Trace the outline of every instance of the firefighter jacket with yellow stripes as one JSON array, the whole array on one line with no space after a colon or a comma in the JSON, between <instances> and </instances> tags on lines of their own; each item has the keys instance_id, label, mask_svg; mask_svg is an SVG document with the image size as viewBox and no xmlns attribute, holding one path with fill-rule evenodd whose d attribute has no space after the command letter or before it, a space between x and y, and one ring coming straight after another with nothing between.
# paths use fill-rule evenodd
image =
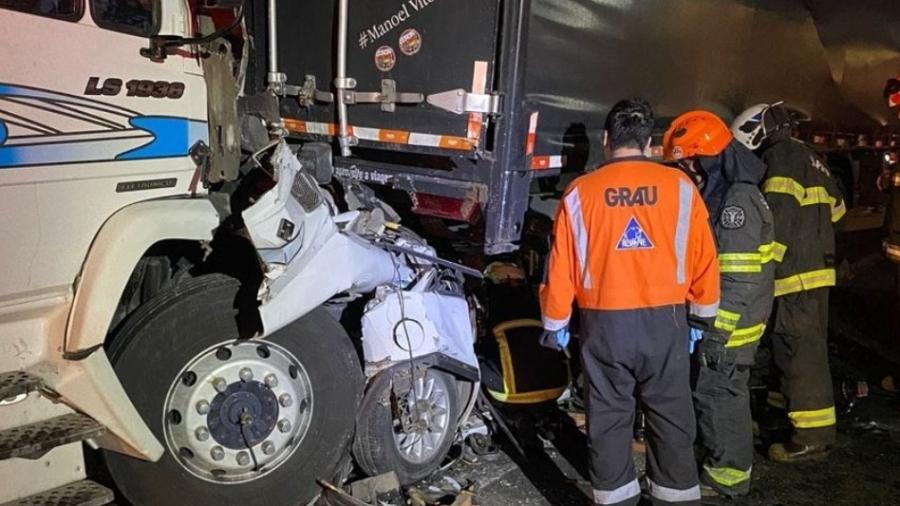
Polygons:
<instances>
[{"instance_id":1,"label":"firefighter jacket with yellow stripes","mask_svg":"<svg viewBox=\"0 0 900 506\"><path fill-rule=\"evenodd\" d=\"M774 215L775 229L775 250L784 260L776 266L775 296L836 285L835 260L835 224L843 217L846 211L843 199L830 171L822 160L809 146L795 139L785 139L771 144L761 154L762 161L769 167L762 189Z\"/></svg>"},{"instance_id":2,"label":"firefighter jacket with yellow stripes","mask_svg":"<svg viewBox=\"0 0 900 506\"><path fill-rule=\"evenodd\" d=\"M775 269L776 263L781 260L780 253L775 247L774 222L772 212L759 188L767 172L765 164L745 146L734 140L719 154L711 157L699 157L698 162L706 176L702 194L709 210L717 244L720 272L721 300L713 332L707 334L706 338L718 340L737 352L737 358L743 365L752 363L755 347L764 332L773 305Z\"/></svg>"},{"instance_id":3,"label":"firefighter jacket with yellow stripes","mask_svg":"<svg viewBox=\"0 0 900 506\"><path fill-rule=\"evenodd\" d=\"M567 190L557 214L545 281L540 292L544 329L556 330L568 325L574 298L581 310L630 310L689 304L688 312L696 327L705 330L713 323L719 303L719 273L714 241L705 206L693 182L681 171L653 163L643 158L617 159L574 181Z\"/></svg>"},{"instance_id":4,"label":"firefighter jacket with yellow stripes","mask_svg":"<svg viewBox=\"0 0 900 506\"><path fill-rule=\"evenodd\" d=\"M715 225L721 281L721 300L715 323L715 334L725 341L727 348L748 348L758 343L764 332L773 305L775 270L781 254L776 250L773 214L757 186L747 183L735 183L729 189ZM752 353L748 358L752 361Z\"/></svg>"}]
</instances>

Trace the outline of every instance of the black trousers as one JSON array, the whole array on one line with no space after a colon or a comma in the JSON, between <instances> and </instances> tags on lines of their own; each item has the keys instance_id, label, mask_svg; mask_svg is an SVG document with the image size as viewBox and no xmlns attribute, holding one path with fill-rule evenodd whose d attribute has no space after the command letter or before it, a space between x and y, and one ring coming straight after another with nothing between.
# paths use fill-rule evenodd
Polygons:
<instances>
[{"instance_id":1,"label":"black trousers","mask_svg":"<svg viewBox=\"0 0 900 506\"><path fill-rule=\"evenodd\" d=\"M773 358L780 377L780 388L785 400L788 415L794 428L792 439L796 444L815 445L830 445L836 441L835 415L832 380L828 360L827 340L828 336L828 287L780 296L775 301L773 329L771 338Z\"/></svg>"},{"instance_id":2,"label":"black trousers","mask_svg":"<svg viewBox=\"0 0 900 506\"><path fill-rule=\"evenodd\" d=\"M699 432L699 442L705 454L701 471L703 481L725 495L742 495L749 492L754 450L749 386L750 370L757 345L752 344L734 349L728 349L724 361L714 364L701 363L699 356L695 363L694 400Z\"/></svg>"},{"instance_id":3,"label":"black trousers","mask_svg":"<svg viewBox=\"0 0 900 506\"><path fill-rule=\"evenodd\" d=\"M585 373L592 483L595 504L637 505L640 494L632 459L632 445L636 400L640 399L646 418L647 459L649 491L654 504L700 505L700 498L696 462L694 456L695 420L691 398L687 319L684 305L621 311L582 310L582 356Z\"/></svg>"}]
</instances>

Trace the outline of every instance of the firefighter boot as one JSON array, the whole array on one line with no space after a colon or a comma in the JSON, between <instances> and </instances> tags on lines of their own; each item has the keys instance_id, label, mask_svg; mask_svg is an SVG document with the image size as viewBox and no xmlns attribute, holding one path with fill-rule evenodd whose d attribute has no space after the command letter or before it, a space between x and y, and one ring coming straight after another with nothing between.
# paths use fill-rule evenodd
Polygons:
<instances>
[{"instance_id":1,"label":"firefighter boot","mask_svg":"<svg viewBox=\"0 0 900 506\"><path fill-rule=\"evenodd\" d=\"M770 446L768 452L769 458L773 461L781 463L789 463L819 460L827 458L831 451L831 447L827 445L806 445L795 443L790 441L786 443L776 443Z\"/></svg>"}]
</instances>

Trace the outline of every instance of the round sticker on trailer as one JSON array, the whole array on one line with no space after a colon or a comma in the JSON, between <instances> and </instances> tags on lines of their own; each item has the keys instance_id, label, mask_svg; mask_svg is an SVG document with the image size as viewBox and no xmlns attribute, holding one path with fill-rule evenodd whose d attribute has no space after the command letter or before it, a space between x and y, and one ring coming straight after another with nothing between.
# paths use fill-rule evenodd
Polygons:
<instances>
[{"instance_id":1,"label":"round sticker on trailer","mask_svg":"<svg viewBox=\"0 0 900 506\"><path fill-rule=\"evenodd\" d=\"M375 53L375 62L376 66L380 71L385 72L392 70L396 63L396 55L392 47L388 46L380 46Z\"/></svg>"},{"instance_id":2,"label":"round sticker on trailer","mask_svg":"<svg viewBox=\"0 0 900 506\"><path fill-rule=\"evenodd\" d=\"M411 56L419 52L422 45L422 36L416 29L406 29L401 35L399 39L399 44L400 50L404 55Z\"/></svg>"}]
</instances>

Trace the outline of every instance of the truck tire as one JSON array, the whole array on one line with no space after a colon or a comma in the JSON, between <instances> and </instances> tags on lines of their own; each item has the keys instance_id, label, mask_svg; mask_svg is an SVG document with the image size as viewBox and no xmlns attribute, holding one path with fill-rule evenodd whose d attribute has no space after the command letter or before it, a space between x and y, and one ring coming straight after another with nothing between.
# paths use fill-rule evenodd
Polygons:
<instances>
[{"instance_id":1,"label":"truck tire","mask_svg":"<svg viewBox=\"0 0 900 506\"><path fill-rule=\"evenodd\" d=\"M416 391L412 392L411 384L407 380L405 386L394 386L394 372L399 371L407 377L408 365L399 365L378 374L368 388L357 418L357 431L353 447L353 454L362 470L371 477L395 470L401 484L407 485L423 479L437 470L447 454L455 438L459 410L458 391L454 378L448 374L433 368L426 369L423 377L418 380ZM419 419L427 423L428 427L418 431L405 429L402 418L411 414L408 401L413 394L420 399L420 408L427 410Z\"/></svg>"},{"instance_id":2,"label":"truck tire","mask_svg":"<svg viewBox=\"0 0 900 506\"><path fill-rule=\"evenodd\" d=\"M109 356L122 383L141 416L167 450L158 462L146 462L113 452L105 452L105 460L117 488L134 505L214 504L250 506L308 504L319 495L316 478L332 480L346 471L356 412L364 386L358 355L343 328L320 307L264 340L238 340L235 303L239 285L234 279L216 274L198 277L169 288L131 315L109 348Z\"/></svg>"}]
</instances>

